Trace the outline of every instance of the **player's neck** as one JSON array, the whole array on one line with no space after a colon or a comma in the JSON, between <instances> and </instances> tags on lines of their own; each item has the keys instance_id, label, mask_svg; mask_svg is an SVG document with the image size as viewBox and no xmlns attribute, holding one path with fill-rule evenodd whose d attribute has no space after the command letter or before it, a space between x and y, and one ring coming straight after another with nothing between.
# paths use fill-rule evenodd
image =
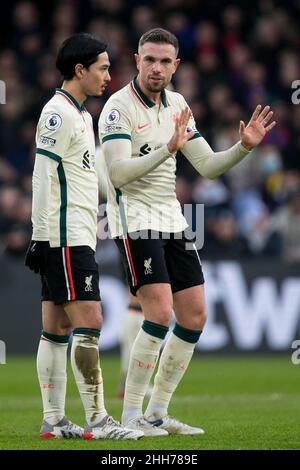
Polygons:
<instances>
[{"instance_id":1,"label":"player's neck","mask_svg":"<svg viewBox=\"0 0 300 470\"><path fill-rule=\"evenodd\" d=\"M159 104L161 101L161 93L160 91L156 93L149 92L142 84L138 74L136 80L138 85L141 90L146 96L150 100L154 102Z\"/></svg>"},{"instance_id":2,"label":"player's neck","mask_svg":"<svg viewBox=\"0 0 300 470\"><path fill-rule=\"evenodd\" d=\"M62 85L62 89L63 89L69 93L77 102L77 103L81 106L86 99L87 97L82 91L78 89L78 87L76 83L72 81L64 81Z\"/></svg>"}]
</instances>

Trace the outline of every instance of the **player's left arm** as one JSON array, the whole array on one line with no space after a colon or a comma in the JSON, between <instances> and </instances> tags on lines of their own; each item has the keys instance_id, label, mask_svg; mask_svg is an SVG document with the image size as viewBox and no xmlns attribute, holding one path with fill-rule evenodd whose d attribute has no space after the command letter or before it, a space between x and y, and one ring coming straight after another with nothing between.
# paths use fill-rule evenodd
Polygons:
<instances>
[{"instance_id":1,"label":"player's left arm","mask_svg":"<svg viewBox=\"0 0 300 470\"><path fill-rule=\"evenodd\" d=\"M237 164L254 148L260 143L266 134L277 125L275 121L270 123L273 113L268 105L262 110L259 104L255 110L249 122L246 127L243 121L240 121L240 125L239 132L241 140L226 151L214 152L204 138L200 136L190 139L183 148L182 152L194 167L201 175L212 179L219 176Z\"/></svg>"}]
</instances>

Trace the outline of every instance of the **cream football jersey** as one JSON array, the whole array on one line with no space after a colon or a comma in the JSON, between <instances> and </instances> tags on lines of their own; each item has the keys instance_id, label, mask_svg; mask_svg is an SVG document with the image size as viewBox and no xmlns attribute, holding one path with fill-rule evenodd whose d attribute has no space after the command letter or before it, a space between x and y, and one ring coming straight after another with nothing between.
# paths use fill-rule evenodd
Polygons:
<instances>
[{"instance_id":1,"label":"cream football jersey","mask_svg":"<svg viewBox=\"0 0 300 470\"><path fill-rule=\"evenodd\" d=\"M69 246L78 246L89 245L94 251L96 244L96 233L98 198L98 185L95 167L95 142L92 119L91 115L67 92L62 89L57 89L55 94L45 106L42 111L37 127L36 138L36 158L51 158L57 162L56 171L51 174L51 198L48 222L50 247Z\"/></svg>"},{"instance_id":2,"label":"cream football jersey","mask_svg":"<svg viewBox=\"0 0 300 470\"><path fill-rule=\"evenodd\" d=\"M187 228L187 223L182 213L180 204L176 197L175 188L176 158L168 158L156 168L144 176L134 181L124 185L119 189L115 189L110 181L108 182L107 211L110 229L112 236L119 236L124 234L147 229L169 233L179 232ZM118 139L128 139L131 143L131 158L139 158L159 148L168 143L174 132L175 125L174 123L175 115L187 105L182 95L166 90L161 91L161 100L159 104L151 101L140 89L135 78L131 83L111 96L102 110L99 121L99 135L101 144ZM194 120L191 116L188 128L196 131L192 139L201 137L195 126Z\"/></svg>"}]
</instances>

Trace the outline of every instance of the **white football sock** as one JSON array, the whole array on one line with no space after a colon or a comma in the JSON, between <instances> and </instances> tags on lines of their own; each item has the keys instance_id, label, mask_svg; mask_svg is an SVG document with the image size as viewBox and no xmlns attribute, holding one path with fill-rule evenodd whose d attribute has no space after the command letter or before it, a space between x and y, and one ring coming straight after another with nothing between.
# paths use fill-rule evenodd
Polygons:
<instances>
[{"instance_id":1,"label":"white football sock","mask_svg":"<svg viewBox=\"0 0 300 470\"><path fill-rule=\"evenodd\" d=\"M130 355L132 347L137 335L141 328L144 318L143 314L141 310L134 309L129 306L124 316L123 327L122 331L121 352L121 364L122 380L126 380L129 365Z\"/></svg>"},{"instance_id":2,"label":"white football sock","mask_svg":"<svg viewBox=\"0 0 300 470\"><path fill-rule=\"evenodd\" d=\"M124 406L122 416L122 423L126 425L131 420L142 415L142 408L144 397L156 364L162 342L168 330L168 328L145 321L142 325L149 324L151 325L149 331L153 331L155 335L157 330L162 337L154 336L141 329L138 334L132 348L126 383L124 399Z\"/></svg>"},{"instance_id":3,"label":"white football sock","mask_svg":"<svg viewBox=\"0 0 300 470\"><path fill-rule=\"evenodd\" d=\"M102 374L99 359L99 330L94 330L86 328L76 328L73 333L73 339L71 353L71 362L74 375L84 408L87 423L92 426L100 422L107 414L104 403L104 398Z\"/></svg>"},{"instance_id":4,"label":"white football sock","mask_svg":"<svg viewBox=\"0 0 300 470\"><path fill-rule=\"evenodd\" d=\"M65 416L65 403L67 376L66 368L67 360L68 336L53 335L43 331L38 349L37 358L37 367L38 377L40 385L43 404L43 410L44 420L53 425L57 424Z\"/></svg>"},{"instance_id":5,"label":"white football sock","mask_svg":"<svg viewBox=\"0 0 300 470\"><path fill-rule=\"evenodd\" d=\"M195 343L186 342L172 333L167 341L161 356L157 373L154 380L154 388L147 408L145 414L146 418L158 419L167 415L169 403L174 392L185 372L193 355Z\"/></svg>"}]
</instances>

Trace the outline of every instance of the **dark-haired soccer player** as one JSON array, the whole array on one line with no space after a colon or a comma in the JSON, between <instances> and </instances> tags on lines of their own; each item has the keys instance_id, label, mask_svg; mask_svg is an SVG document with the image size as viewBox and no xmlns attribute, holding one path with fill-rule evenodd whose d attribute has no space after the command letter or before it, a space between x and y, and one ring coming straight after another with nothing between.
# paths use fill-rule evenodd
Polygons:
<instances>
[{"instance_id":1,"label":"dark-haired soccer player","mask_svg":"<svg viewBox=\"0 0 300 470\"><path fill-rule=\"evenodd\" d=\"M86 110L83 103L88 96L100 96L110 80L108 55L106 51L106 44L89 34L81 33L68 38L62 45L58 53L56 64L64 78L63 85L43 108L37 127L36 140L36 156L33 175L32 240L26 256L26 266L42 275L42 301L43 329L37 357L37 367L43 402L44 419L40 433L43 438L82 437L89 439L138 439L144 435L141 431L132 431L125 428L108 415L104 405L103 386L98 347L101 323L101 315L97 265L94 259L98 198L98 183L95 168L95 143L91 116ZM71 357L73 371L85 411L86 425L84 430L65 417L66 371L68 339L73 329Z\"/></svg>"},{"instance_id":2,"label":"dark-haired soccer player","mask_svg":"<svg viewBox=\"0 0 300 470\"><path fill-rule=\"evenodd\" d=\"M203 434L203 429L190 426L168 415L168 407L172 396L190 362L195 345L198 341L206 320L202 267L197 249L188 250L184 231L187 226L175 194L176 151L181 150L198 172L205 177L216 178L242 160L263 138L274 127L275 122L270 123L273 114L267 105L262 111L259 105L254 112L247 126L241 121L240 126L240 141L226 151L215 153L195 127L195 122L182 95L166 89L179 64L177 38L167 31L158 28L147 32L140 39L136 60L138 75L132 82L112 96L106 104L100 116L99 129L110 179L107 210L111 231L124 258L132 294L136 295L142 307L145 320L132 349L125 391L122 423L133 429L142 429L146 435L183 434ZM176 315L176 325L168 339L160 359L153 390L144 418L142 408L143 400L158 357L161 345L167 333L173 307ZM149 231L157 236L145 238Z\"/></svg>"}]
</instances>

